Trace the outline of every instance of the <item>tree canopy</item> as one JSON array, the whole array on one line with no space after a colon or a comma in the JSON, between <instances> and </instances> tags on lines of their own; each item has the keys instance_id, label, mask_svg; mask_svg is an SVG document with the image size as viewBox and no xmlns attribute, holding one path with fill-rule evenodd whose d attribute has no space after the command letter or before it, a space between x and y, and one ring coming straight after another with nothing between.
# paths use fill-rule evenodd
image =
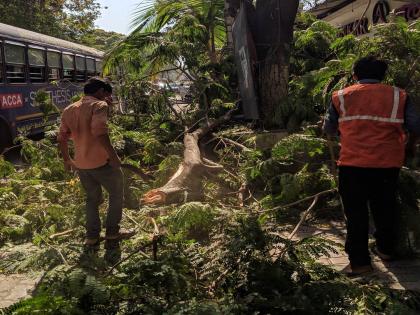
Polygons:
<instances>
[{"instance_id":1,"label":"tree canopy","mask_svg":"<svg viewBox=\"0 0 420 315\"><path fill-rule=\"evenodd\" d=\"M109 32L102 29L94 29L84 34L81 38L81 43L88 46L104 51L107 51L117 43L124 39L125 37L124 35L116 32Z\"/></svg>"},{"instance_id":2,"label":"tree canopy","mask_svg":"<svg viewBox=\"0 0 420 315\"><path fill-rule=\"evenodd\" d=\"M68 40L77 40L83 35L94 29L94 23L100 15L100 4L95 0L17 0L13 1L5 0L0 0L0 22L8 24L52 36Z\"/></svg>"}]
</instances>

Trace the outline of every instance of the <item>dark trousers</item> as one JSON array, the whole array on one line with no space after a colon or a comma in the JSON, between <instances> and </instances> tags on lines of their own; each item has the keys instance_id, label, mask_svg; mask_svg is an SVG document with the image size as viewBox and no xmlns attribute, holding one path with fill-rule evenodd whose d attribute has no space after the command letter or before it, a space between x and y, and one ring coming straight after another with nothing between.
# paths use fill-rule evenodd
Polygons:
<instances>
[{"instance_id":1,"label":"dark trousers","mask_svg":"<svg viewBox=\"0 0 420 315\"><path fill-rule=\"evenodd\" d=\"M345 247L346 252L352 265L361 266L370 264L370 257L368 247L369 221L369 209L375 225L375 231L376 245L379 250L385 254L393 255L393 245L396 233L395 229L396 215L396 194L400 168L388 168L384 169L374 168L365 168L342 166L339 169L339 190L347 219L347 237Z\"/></svg>"},{"instance_id":2,"label":"dark trousers","mask_svg":"<svg viewBox=\"0 0 420 315\"><path fill-rule=\"evenodd\" d=\"M112 235L119 232L119 225L122 217L123 197L123 177L121 169L116 169L108 165L107 165L94 169L90 169L78 170L79 177L82 185L86 193L86 220L87 238L98 238L101 230L101 223L98 209L103 199L102 194L102 186L109 193L109 206L105 226L107 235Z\"/></svg>"}]
</instances>

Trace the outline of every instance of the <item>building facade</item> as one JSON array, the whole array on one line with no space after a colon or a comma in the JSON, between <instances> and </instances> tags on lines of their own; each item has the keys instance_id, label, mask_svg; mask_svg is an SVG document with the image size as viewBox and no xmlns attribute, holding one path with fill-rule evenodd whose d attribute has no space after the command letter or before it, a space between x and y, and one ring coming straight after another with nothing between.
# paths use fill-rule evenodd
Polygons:
<instances>
[{"instance_id":1,"label":"building facade","mask_svg":"<svg viewBox=\"0 0 420 315\"><path fill-rule=\"evenodd\" d=\"M389 16L392 12L397 16L403 17L408 21L415 20L420 18L420 1L416 0L406 1L402 0L398 1L390 0L327 0L310 11L319 18L341 29L343 35L353 34L359 36L369 34L369 26L381 23L385 23L389 21Z\"/></svg>"}]
</instances>

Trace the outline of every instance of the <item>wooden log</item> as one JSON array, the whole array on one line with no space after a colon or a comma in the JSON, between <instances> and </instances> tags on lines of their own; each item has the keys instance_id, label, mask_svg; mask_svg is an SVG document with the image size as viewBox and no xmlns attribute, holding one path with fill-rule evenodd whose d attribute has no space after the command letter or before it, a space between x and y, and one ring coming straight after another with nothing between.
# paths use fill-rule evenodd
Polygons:
<instances>
[{"instance_id":1,"label":"wooden log","mask_svg":"<svg viewBox=\"0 0 420 315\"><path fill-rule=\"evenodd\" d=\"M203 158L199 146L200 139L222 124L228 121L236 110L235 108L213 122L192 132L186 132L184 136L184 156L183 161L179 166L176 172L164 186L150 191L145 194L141 200L142 203L147 204L164 204L178 201L177 198L185 192L193 193L198 193L198 191L201 186L201 182L204 172L211 171L220 170L222 167L216 163L210 161Z\"/></svg>"}]
</instances>

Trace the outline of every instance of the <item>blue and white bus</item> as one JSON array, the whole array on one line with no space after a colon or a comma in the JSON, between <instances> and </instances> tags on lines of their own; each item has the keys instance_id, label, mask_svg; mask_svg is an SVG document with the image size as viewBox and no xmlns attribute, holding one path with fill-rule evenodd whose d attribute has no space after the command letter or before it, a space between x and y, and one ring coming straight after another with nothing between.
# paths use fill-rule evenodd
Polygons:
<instances>
[{"instance_id":1,"label":"blue and white bus","mask_svg":"<svg viewBox=\"0 0 420 315\"><path fill-rule=\"evenodd\" d=\"M46 117L35 104L34 99L37 91L41 89L49 93L53 102L60 110L69 104L72 97L81 92L83 83L91 77L100 75L102 70L102 60L104 53L96 49L8 25L0 23L0 155L6 147L11 145L14 138L20 134L31 135L43 132L45 126L54 123L60 114L53 114Z\"/></svg>"}]
</instances>

